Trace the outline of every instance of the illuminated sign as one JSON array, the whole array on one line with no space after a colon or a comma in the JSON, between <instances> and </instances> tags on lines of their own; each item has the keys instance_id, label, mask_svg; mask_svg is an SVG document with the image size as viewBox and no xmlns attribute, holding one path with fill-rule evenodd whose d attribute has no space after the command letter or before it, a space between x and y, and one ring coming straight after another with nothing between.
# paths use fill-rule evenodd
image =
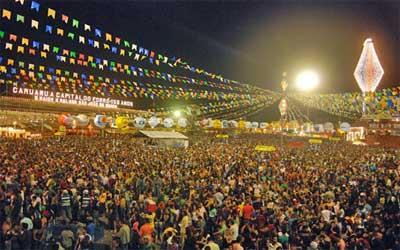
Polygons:
<instances>
[{"instance_id":1,"label":"illuminated sign","mask_svg":"<svg viewBox=\"0 0 400 250\"><path fill-rule=\"evenodd\" d=\"M32 97L34 100L41 101L56 103L71 104L91 106L98 107L110 108L127 107L133 107L133 102L131 101L122 100L100 97L96 97L84 95L69 93L60 92L44 90L33 89L29 88L25 88L14 86L11 92L12 95L25 97L26 96Z\"/></svg>"}]
</instances>

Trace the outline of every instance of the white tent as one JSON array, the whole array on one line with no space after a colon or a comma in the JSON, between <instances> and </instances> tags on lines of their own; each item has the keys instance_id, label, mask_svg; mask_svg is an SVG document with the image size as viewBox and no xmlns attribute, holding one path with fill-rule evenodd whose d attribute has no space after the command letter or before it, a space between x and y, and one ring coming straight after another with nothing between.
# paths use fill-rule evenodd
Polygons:
<instances>
[{"instance_id":1,"label":"white tent","mask_svg":"<svg viewBox=\"0 0 400 250\"><path fill-rule=\"evenodd\" d=\"M139 133L145 137L152 139L152 144L163 147L188 147L189 144L188 137L184 135L181 133L173 131L150 131L140 130Z\"/></svg>"}]
</instances>

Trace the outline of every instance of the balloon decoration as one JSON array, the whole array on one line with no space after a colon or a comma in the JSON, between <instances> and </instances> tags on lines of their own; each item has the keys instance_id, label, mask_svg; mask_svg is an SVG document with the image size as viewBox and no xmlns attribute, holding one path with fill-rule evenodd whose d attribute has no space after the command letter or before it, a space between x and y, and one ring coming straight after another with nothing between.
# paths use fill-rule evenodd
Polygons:
<instances>
[{"instance_id":1,"label":"balloon decoration","mask_svg":"<svg viewBox=\"0 0 400 250\"><path fill-rule=\"evenodd\" d=\"M268 124L269 123L263 122L260 123L260 128L263 129L267 128Z\"/></svg>"},{"instance_id":2,"label":"balloon decoration","mask_svg":"<svg viewBox=\"0 0 400 250\"><path fill-rule=\"evenodd\" d=\"M169 128L171 128L174 124L174 123L173 119L169 118L165 118L163 122L164 127Z\"/></svg>"},{"instance_id":3,"label":"balloon decoration","mask_svg":"<svg viewBox=\"0 0 400 250\"><path fill-rule=\"evenodd\" d=\"M217 129L221 129L222 127L222 122L219 120L213 120L212 123L212 127Z\"/></svg>"},{"instance_id":4,"label":"balloon decoration","mask_svg":"<svg viewBox=\"0 0 400 250\"><path fill-rule=\"evenodd\" d=\"M351 125L349 123L345 122L344 122L340 124L340 129L343 131L348 132L350 129Z\"/></svg>"},{"instance_id":5,"label":"balloon decoration","mask_svg":"<svg viewBox=\"0 0 400 250\"><path fill-rule=\"evenodd\" d=\"M128 118L123 116L120 116L116 118L115 121L116 128L121 129L126 129L128 128L129 120Z\"/></svg>"},{"instance_id":6,"label":"balloon decoration","mask_svg":"<svg viewBox=\"0 0 400 250\"><path fill-rule=\"evenodd\" d=\"M67 127L71 127L73 124L74 119L71 115L67 114L63 114L59 116L58 120L59 124Z\"/></svg>"},{"instance_id":7,"label":"balloon decoration","mask_svg":"<svg viewBox=\"0 0 400 250\"><path fill-rule=\"evenodd\" d=\"M83 114L80 114L75 117L76 124L77 122L77 127L83 128L84 127L88 126L89 124L89 120L88 116Z\"/></svg>"},{"instance_id":8,"label":"balloon decoration","mask_svg":"<svg viewBox=\"0 0 400 250\"><path fill-rule=\"evenodd\" d=\"M330 132L334 130L334 126L333 123L329 122L326 122L324 125L324 130L328 132Z\"/></svg>"},{"instance_id":9,"label":"balloon decoration","mask_svg":"<svg viewBox=\"0 0 400 250\"><path fill-rule=\"evenodd\" d=\"M157 126L159 123L159 118L155 117L157 116L153 116L148 120L148 124L149 124L151 128L153 128L157 127Z\"/></svg>"},{"instance_id":10,"label":"balloon decoration","mask_svg":"<svg viewBox=\"0 0 400 250\"><path fill-rule=\"evenodd\" d=\"M146 123L146 119L142 117L136 117L134 120L134 125L136 128L143 129L145 127Z\"/></svg>"},{"instance_id":11,"label":"balloon decoration","mask_svg":"<svg viewBox=\"0 0 400 250\"><path fill-rule=\"evenodd\" d=\"M179 118L177 123L178 127L183 128L187 127L187 119L182 117L183 118Z\"/></svg>"},{"instance_id":12,"label":"balloon decoration","mask_svg":"<svg viewBox=\"0 0 400 250\"><path fill-rule=\"evenodd\" d=\"M233 128L238 128L239 125L237 121L233 120L229 121L230 126Z\"/></svg>"},{"instance_id":13,"label":"balloon decoration","mask_svg":"<svg viewBox=\"0 0 400 250\"><path fill-rule=\"evenodd\" d=\"M227 120L222 120L222 128L228 128L229 126L229 121Z\"/></svg>"},{"instance_id":14,"label":"balloon decoration","mask_svg":"<svg viewBox=\"0 0 400 250\"><path fill-rule=\"evenodd\" d=\"M109 123L108 120L107 116L103 115L96 115L94 119L94 124L99 128L105 128L108 123Z\"/></svg>"},{"instance_id":15,"label":"balloon decoration","mask_svg":"<svg viewBox=\"0 0 400 250\"><path fill-rule=\"evenodd\" d=\"M252 129L257 128L258 128L259 124L258 122L251 122L251 128L254 128Z\"/></svg>"}]
</instances>

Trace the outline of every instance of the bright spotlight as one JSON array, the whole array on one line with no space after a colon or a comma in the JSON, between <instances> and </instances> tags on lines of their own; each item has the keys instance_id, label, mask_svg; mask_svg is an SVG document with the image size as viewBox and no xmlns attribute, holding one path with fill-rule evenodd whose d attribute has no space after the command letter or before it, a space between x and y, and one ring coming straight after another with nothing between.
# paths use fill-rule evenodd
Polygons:
<instances>
[{"instance_id":1,"label":"bright spotlight","mask_svg":"<svg viewBox=\"0 0 400 250\"><path fill-rule=\"evenodd\" d=\"M181 111L177 110L175 111L173 112L175 113L173 113L175 117L179 118L180 116L181 118Z\"/></svg>"},{"instance_id":2,"label":"bright spotlight","mask_svg":"<svg viewBox=\"0 0 400 250\"><path fill-rule=\"evenodd\" d=\"M296 85L299 90L304 91L308 91L312 90L317 87L317 86L319 83L319 78L318 74L313 71L309 70L308 70L299 74L296 80Z\"/></svg>"}]
</instances>

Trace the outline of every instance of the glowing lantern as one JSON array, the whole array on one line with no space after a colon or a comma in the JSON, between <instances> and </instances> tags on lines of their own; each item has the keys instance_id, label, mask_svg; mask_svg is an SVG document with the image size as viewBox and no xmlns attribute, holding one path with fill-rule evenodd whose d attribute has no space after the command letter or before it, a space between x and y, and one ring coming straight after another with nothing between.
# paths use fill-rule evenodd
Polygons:
<instances>
[{"instance_id":1,"label":"glowing lantern","mask_svg":"<svg viewBox=\"0 0 400 250\"><path fill-rule=\"evenodd\" d=\"M369 38L365 40L363 49L359 60L354 73L354 76L362 92L374 92L382 78L384 73L384 71L380 63L373 44L372 39Z\"/></svg>"}]
</instances>

